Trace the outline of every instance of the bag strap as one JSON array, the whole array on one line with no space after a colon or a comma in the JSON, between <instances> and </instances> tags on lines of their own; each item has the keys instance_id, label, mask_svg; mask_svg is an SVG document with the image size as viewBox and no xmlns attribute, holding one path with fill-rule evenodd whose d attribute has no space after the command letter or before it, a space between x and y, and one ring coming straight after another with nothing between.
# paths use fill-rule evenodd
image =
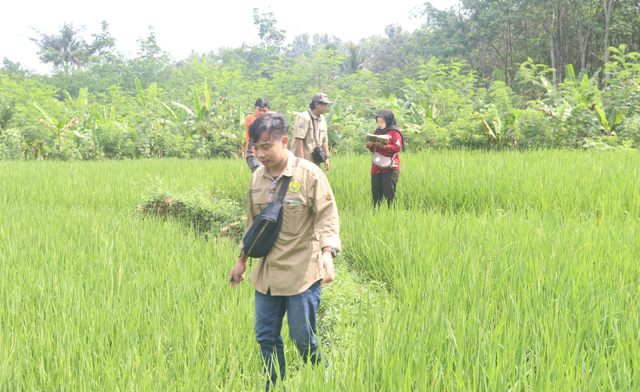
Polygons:
<instances>
[{"instance_id":1,"label":"bag strap","mask_svg":"<svg viewBox=\"0 0 640 392\"><path fill-rule=\"evenodd\" d=\"M284 176L284 178L276 200L281 203L284 199L287 190L290 182L292 178L292 176ZM297 168L300 158L296 156L296 161L295 168Z\"/></svg>"},{"instance_id":2,"label":"bag strap","mask_svg":"<svg viewBox=\"0 0 640 392\"><path fill-rule=\"evenodd\" d=\"M317 140L316 131L315 122L312 114L310 110L308 110L313 127L314 133L313 132L314 140L317 148L319 145Z\"/></svg>"}]
</instances>

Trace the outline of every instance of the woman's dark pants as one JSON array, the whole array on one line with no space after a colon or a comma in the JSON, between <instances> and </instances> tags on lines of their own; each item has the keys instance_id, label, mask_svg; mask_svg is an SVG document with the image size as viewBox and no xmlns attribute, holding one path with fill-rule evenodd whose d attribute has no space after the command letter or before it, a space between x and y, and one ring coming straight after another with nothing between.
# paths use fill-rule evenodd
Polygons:
<instances>
[{"instance_id":1,"label":"woman's dark pants","mask_svg":"<svg viewBox=\"0 0 640 392\"><path fill-rule=\"evenodd\" d=\"M387 200L388 204L390 207L396 195L396 186L399 176L399 171L394 169L389 171L371 175L371 184L374 206L378 206L382 201L383 195Z\"/></svg>"}]
</instances>

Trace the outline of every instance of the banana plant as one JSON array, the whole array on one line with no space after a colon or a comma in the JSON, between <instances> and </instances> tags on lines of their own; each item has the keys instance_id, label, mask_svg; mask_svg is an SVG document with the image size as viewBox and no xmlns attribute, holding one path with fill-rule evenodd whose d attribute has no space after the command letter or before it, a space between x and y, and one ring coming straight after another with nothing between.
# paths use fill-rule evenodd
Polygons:
<instances>
[{"instance_id":1,"label":"banana plant","mask_svg":"<svg viewBox=\"0 0 640 392\"><path fill-rule=\"evenodd\" d=\"M116 122L116 108L112 104L108 110L106 106L102 106L98 109L93 109L84 122L84 126L85 134L78 131L74 131L74 134L79 137L88 137L91 141L94 152L94 156L99 156L99 144L100 146L99 138L103 128L115 125L121 127L119 123Z\"/></svg>"},{"instance_id":2,"label":"banana plant","mask_svg":"<svg viewBox=\"0 0 640 392\"><path fill-rule=\"evenodd\" d=\"M613 128L613 127L622 122L626 114L626 110L617 111L613 110L609 116L607 117L602 107L601 103L596 103L595 109L599 115L600 124L603 130L604 136L617 136Z\"/></svg>"},{"instance_id":3,"label":"banana plant","mask_svg":"<svg viewBox=\"0 0 640 392\"><path fill-rule=\"evenodd\" d=\"M504 124L498 115L492 120L487 121L484 117L477 112L475 114L481 121L488 140L489 148L493 144L495 144L499 152L508 140L514 140L512 133L513 132L515 123L521 112L522 111L516 109L507 117Z\"/></svg>"},{"instance_id":4,"label":"banana plant","mask_svg":"<svg viewBox=\"0 0 640 392\"><path fill-rule=\"evenodd\" d=\"M401 108L406 112L408 122L420 126L424 126L428 118L435 124L437 124L444 109L449 112L459 110L463 107L474 94L473 91L464 97L458 96L453 89L434 89L425 99L420 99L420 93L412 88L412 90L403 90L408 94L404 94L407 99Z\"/></svg>"},{"instance_id":5,"label":"banana plant","mask_svg":"<svg viewBox=\"0 0 640 392\"><path fill-rule=\"evenodd\" d=\"M213 104L209 93L206 78L204 84L204 93L202 97L198 95L197 89L193 88L193 93L194 109L192 110L184 104L173 101L171 103L184 111L188 117L185 125L190 126L190 134L200 133L206 141L210 131L214 131L226 137L234 137L233 133L227 132L223 132L218 124L214 120L214 115L217 109L226 103L226 98L222 94ZM179 116L174 112L175 118ZM169 109L165 104L165 109Z\"/></svg>"},{"instance_id":6,"label":"banana plant","mask_svg":"<svg viewBox=\"0 0 640 392\"><path fill-rule=\"evenodd\" d=\"M61 153L62 150L62 141L67 130L79 121L77 115L79 111L71 111L67 110L59 119L55 119L50 116L33 101L33 106L40 112L43 118L38 121L46 126L51 135L55 136L58 141L58 148Z\"/></svg>"},{"instance_id":7,"label":"banana plant","mask_svg":"<svg viewBox=\"0 0 640 392\"><path fill-rule=\"evenodd\" d=\"M179 127L183 133L184 143L191 139L192 133L189 125L188 124L188 118L190 110L185 106L181 104L181 108L184 107L184 109L175 111L169 107L166 103L160 102L168 116L168 119L158 119L157 122L164 126L171 123L180 124L184 124L184 126Z\"/></svg>"},{"instance_id":8,"label":"banana plant","mask_svg":"<svg viewBox=\"0 0 640 392\"><path fill-rule=\"evenodd\" d=\"M341 125L341 121L348 115L351 113L352 109L349 105L343 112L340 104L341 100L339 95L337 95L334 100L334 101L325 117L327 123L328 131L328 138L330 145L341 146L343 143L342 136L340 132L343 128Z\"/></svg>"},{"instance_id":9,"label":"banana plant","mask_svg":"<svg viewBox=\"0 0 640 392\"><path fill-rule=\"evenodd\" d=\"M151 83L145 95L145 91L144 91L138 78L135 78L136 90L137 94L137 98L142 107L147 107L151 102L155 100L158 92L157 87L157 83Z\"/></svg>"},{"instance_id":10,"label":"banana plant","mask_svg":"<svg viewBox=\"0 0 640 392\"><path fill-rule=\"evenodd\" d=\"M79 92L78 98L72 98L70 94L66 90L62 90L65 97L65 101L68 107L72 110L78 112L82 111L88 104L88 98L87 89L81 88Z\"/></svg>"}]
</instances>

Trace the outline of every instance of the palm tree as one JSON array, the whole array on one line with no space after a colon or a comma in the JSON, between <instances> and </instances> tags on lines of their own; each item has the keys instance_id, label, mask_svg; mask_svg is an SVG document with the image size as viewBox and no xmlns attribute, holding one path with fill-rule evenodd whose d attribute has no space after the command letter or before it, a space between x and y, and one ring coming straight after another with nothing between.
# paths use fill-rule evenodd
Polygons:
<instances>
[{"instance_id":1,"label":"palm tree","mask_svg":"<svg viewBox=\"0 0 640 392\"><path fill-rule=\"evenodd\" d=\"M345 71L348 73L353 73L362 68L364 64L365 60L365 53L363 47L354 43L350 41L345 44L346 57L345 66Z\"/></svg>"},{"instance_id":2,"label":"palm tree","mask_svg":"<svg viewBox=\"0 0 640 392\"><path fill-rule=\"evenodd\" d=\"M53 63L54 67L58 68L62 65L66 71L71 64L78 67L83 63L86 53L86 43L79 34L87 27L83 26L75 30L72 22L68 24L65 22L57 34L48 35L35 28L31 27L37 34L39 38L28 38L37 44L40 49L38 53L40 60L45 63Z\"/></svg>"}]
</instances>

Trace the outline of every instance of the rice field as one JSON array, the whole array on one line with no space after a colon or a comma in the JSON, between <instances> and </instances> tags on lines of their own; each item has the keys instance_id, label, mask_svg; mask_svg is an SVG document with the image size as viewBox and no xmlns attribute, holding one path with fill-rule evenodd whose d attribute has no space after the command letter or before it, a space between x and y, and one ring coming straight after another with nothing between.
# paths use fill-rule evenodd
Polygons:
<instances>
[{"instance_id":1,"label":"rice field","mask_svg":"<svg viewBox=\"0 0 640 392\"><path fill-rule=\"evenodd\" d=\"M334 156L329 176L340 211L344 252L337 258L338 280L324 288L319 335L330 363L328 381L323 370L303 365L292 343L285 339L288 366L287 391L637 391L640 387L640 312L638 308L640 237L640 156L635 152L536 151L520 153L449 152L403 155L396 209L371 210L368 156ZM253 289L247 283L232 291L226 280L237 255L237 245L229 240L212 241L177 220L145 218L134 209L146 198L146 188L159 177L170 191L183 192L198 189L245 203L249 172L243 161L237 160L162 160L90 162L0 162L0 391L116 391L163 390L259 391L264 387L259 350L253 336Z\"/></svg>"}]
</instances>

